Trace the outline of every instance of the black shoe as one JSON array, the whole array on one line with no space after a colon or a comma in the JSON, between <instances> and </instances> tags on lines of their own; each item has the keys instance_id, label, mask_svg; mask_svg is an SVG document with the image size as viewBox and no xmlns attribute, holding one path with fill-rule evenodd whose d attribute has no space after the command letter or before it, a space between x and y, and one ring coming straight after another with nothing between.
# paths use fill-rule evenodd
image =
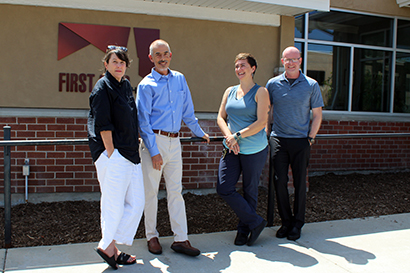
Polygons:
<instances>
[{"instance_id":1,"label":"black shoe","mask_svg":"<svg viewBox=\"0 0 410 273\"><path fill-rule=\"evenodd\" d=\"M260 234L263 230L267 223L267 221L263 220L261 224L260 224L255 228L251 230L249 238L248 237L247 245L250 246L256 241Z\"/></svg>"},{"instance_id":2,"label":"black shoe","mask_svg":"<svg viewBox=\"0 0 410 273\"><path fill-rule=\"evenodd\" d=\"M281 226L278 230L276 234L276 237L279 238L284 238L288 236L290 229L289 227L285 226Z\"/></svg>"},{"instance_id":3,"label":"black shoe","mask_svg":"<svg viewBox=\"0 0 410 273\"><path fill-rule=\"evenodd\" d=\"M234 242L235 245L241 246L246 244L248 240L248 235L244 233L238 231Z\"/></svg>"},{"instance_id":4,"label":"black shoe","mask_svg":"<svg viewBox=\"0 0 410 273\"><path fill-rule=\"evenodd\" d=\"M179 253L182 253L191 256L197 256L200 254L200 250L195 248L191 246L190 242L187 239L186 241L180 242L176 242L174 241L170 248Z\"/></svg>"},{"instance_id":5,"label":"black shoe","mask_svg":"<svg viewBox=\"0 0 410 273\"><path fill-rule=\"evenodd\" d=\"M300 238L301 234L301 229L296 227L293 227L290 231L287 237L288 240L292 240L295 241Z\"/></svg>"}]
</instances>

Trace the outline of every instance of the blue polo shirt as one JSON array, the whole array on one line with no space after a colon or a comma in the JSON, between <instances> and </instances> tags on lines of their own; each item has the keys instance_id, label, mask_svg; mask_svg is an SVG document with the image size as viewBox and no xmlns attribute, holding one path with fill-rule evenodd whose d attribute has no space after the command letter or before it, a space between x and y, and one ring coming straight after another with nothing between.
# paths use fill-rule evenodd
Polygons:
<instances>
[{"instance_id":1,"label":"blue polo shirt","mask_svg":"<svg viewBox=\"0 0 410 273\"><path fill-rule=\"evenodd\" d=\"M282 74L269 80L266 86L269 92L271 104L273 107L273 122L271 136L290 138L303 138L308 136L310 120L310 110L319 107L323 107L324 105L320 89L317 81L305 75L300 71L299 77L291 85L285 76L285 72Z\"/></svg>"}]
</instances>

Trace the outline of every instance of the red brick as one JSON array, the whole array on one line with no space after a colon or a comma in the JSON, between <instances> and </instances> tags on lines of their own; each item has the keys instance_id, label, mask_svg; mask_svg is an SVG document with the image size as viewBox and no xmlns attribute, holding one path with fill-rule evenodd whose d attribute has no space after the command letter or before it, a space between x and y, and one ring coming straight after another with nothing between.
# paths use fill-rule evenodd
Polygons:
<instances>
[{"instance_id":1,"label":"red brick","mask_svg":"<svg viewBox=\"0 0 410 273\"><path fill-rule=\"evenodd\" d=\"M73 165L70 165L66 166L66 171L69 172L83 172L84 170L84 166Z\"/></svg>"},{"instance_id":2,"label":"red brick","mask_svg":"<svg viewBox=\"0 0 410 273\"><path fill-rule=\"evenodd\" d=\"M58 192L72 192L74 191L74 187L72 186L57 186L55 191Z\"/></svg>"},{"instance_id":3,"label":"red brick","mask_svg":"<svg viewBox=\"0 0 410 273\"><path fill-rule=\"evenodd\" d=\"M203 164L200 165L194 164L189 165L191 166L191 170L202 170L206 169L207 166Z\"/></svg>"},{"instance_id":4,"label":"red brick","mask_svg":"<svg viewBox=\"0 0 410 273\"><path fill-rule=\"evenodd\" d=\"M67 130L74 131L85 131L86 129L87 128L83 125L67 125Z\"/></svg>"},{"instance_id":5,"label":"red brick","mask_svg":"<svg viewBox=\"0 0 410 273\"><path fill-rule=\"evenodd\" d=\"M56 175L56 178L73 178L73 176L74 176L72 172L66 172L58 173L58 172L54 175Z\"/></svg>"},{"instance_id":6,"label":"red brick","mask_svg":"<svg viewBox=\"0 0 410 273\"><path fill-rule=\"evenodd\" d=\"M32 173L45 172L46 167L44 166L37 165L31 164L30 169L30 174Z\"/></svg>"},{"instance_id":7,"label":"red brick","mask_svg":"<svg viewBox=\"0 0 410 273\"><path fill-rule=\"evenodd\" d=\"M18 117L17 120L18 123L26 124L29 123L37 123L37 122L36 118L26 117Z\"/></svg>"},{"instance_id":8,"label":"red brick","mask_svg":"<svg viewBox=\"0 0 410 273\"><path fill-rule=\"evenodd\" d=\"M60 159L58 157L55 161L55 165L73 165L74 161L74 159L70 159L64 158Z\"/></svg>"},{"instance_id":9,"label":"red brick","mask_svg":"<svg viewBox=\"0 0 410 273\"><path fill-rule=\"evenodd\" d=\"M97 179L85 179L84 182L85 185L99 185L99 183Z\"/></svg>"},{"instance_id":10,"label":"red brick","mask_svg":"<svg viewBox=\"0 0 410 273\"><path fill-rule=\"evenodd\" d=\"M69 152L73 151L74 147L70 145L57 145L56 147L56 151L71 151Z\"/></svg>"},{"instance_id":11,"label":"red brick","mask_svg":"<svg viewBox=\"0 0 410 273\"><path fill-rule=\"evenodd\" d=\"M65 167L63 166L58 166L50 165L52 166L47 166L47 171L50 172L64 172L65 170L64 171Z\"/></svg>"},{"instance_id":12,"label":"red brick","mask_svg":"<svg viewBox=\"0 0 410 273\"><path fill-rule=\"evenodd\" d=\"M198 171L184 171L183 174L183 176L187 177L198 176Z\"/></svg>"},{"instance_id":13,"label":"red brick","mask_svg":"<svg viewBox=\"0 0 410 273\"><path fill-rule=\"evenodd\" d=\"M44 158L46 157L46 153L44 152L28 152L27 154L27 158Z\"/></svg>"},{"instance_id":14,"label":"red brick","mask_svg":"<svg viewBox=\"0 0 410 273\"><path fill-rule=\"evenodd\" d=\"M88 145L75 145L74 147L74 151L84 151L89 152L90 150Z\"/></svg>"},{"instance_id":15,"label":"red brick","mask_svg":"<svg viewBox=\"0 0 410 273\"><path fill-rule=\"evenodd\" d=\"M66 185L84 185L84 181L81 179L67 179L66 181Z\"/></svg>"},{"instance_id":16,"label":"red brick","mask_svg":"<svg viewBox=\"0 0 410 273\"><path fill-rule=\"evenodd\" d=\"M57 118L57 123L62 124L73 124L75 123L75 119L73 118Z\"/></svg>"},{"instance_id":17,"label":"red brick","mask_svg":"<svg viewBox=\"0 0 410 273\"><path fill-rule=\"evenodd\" d=\"M39 138L55 138L55 133L51 131L45 131L47 132L42 131L38 131L37 133L36 131L36 137Z\"/></svg>"},{"instance_id":18,"label":"red brick","mask_svg":"<svg viewBox=\"0 0 410 273\"><path fill-rule=\"evenodd\" d=\"M74 132L74 137L77 138L82 139L86 139L87 137L87 132L85 131L81 132Z\"/></svg>"},{"instance_id":19,"label":"red brick","mask_svg":"<svg viewBox=\"0 0 410 273\"><path fill-rule=\"evenodd\" d=\"M84 158L84 153L82 152L67 152L66 155L66 157L71 158Z\"/></svg>"},{"instance_id":20,"label":"red brick","mask_svg":"<svg viewBox=\"0 0 410 273\"><path fill-rule=\"evenodd\" d=\"M36 192L39 193L51 193L55 192L55 188L54 187L46 186L44 187L36 187Z\"/></svg>"},{"instance_id":21,"label":"red brick","mask_svg":"<svg viewBox=\"0 0 410 273\"><path fill-rule=\"evenodd\" d=\"M92 192L93 187L91 186L75 186L74 188L74 192Z\"/></svg>"},{"instance_id":22,"label":"red brick","mask_svg":"<svg viewBox=\"0 0 410 273\"><path fill-rule=\"evenodd\" d=\"M86 118L76 118L75 121L76 124L87 124L88 119Z\"/></svg>"},{"instance_id":23,"label":"red brick","mask_svg":"<svg viewBox=\"0 0 410 273\"><path fill-rule=\"evenodd\" d=\"M93 174L92 173L82 172L75 172L74 175L75 178L92 178L93 176Z\"/></svg>"},{"instance_id":24,"label":"red brick","mask_svg":"<svg viewBox=\"0 0 410 273\"><path fill-rule=\"evenodd\" d=\"M34 131L18 131L17 133L17 137L20 138L35 138L36 132Z\"/></svg>"},{"instance_id":25,"label":"red brick","mask_svg":"<svg viewBox=\"0 0 410 273\"><path fill-rule=\"evenodd\" d=\"M48 126L47 124L47 129L50 131L64 131L66 130L66 126L63 124L49 124Z\"/></svg>"},{"instance_id":26,"label":"red brick","mask_svg":"<svg viewBox=\"0 0 410 273\"><path fill-rule=\"evenodd\" d=\"M46 146L36 146L36 150L39 151L55 151L55 146L53 145L48 145Z\"/></svg>"},{"instance_id":27,"label":"red brick","mask_svg":"<svg viewBox=\"0 0 410 273\"><path fill-rule=\"evenodd\" d=\"M90 158L80 159L74 159L74 164L85 165L94 163L92 161L92 160L91 156Z\"/></svg>"},{"instance_id":28,"label":"red brick","mask_svg":"<svg viewBox=\"0 0 410 273\"><path fill-rule=\"evenodd\" d=\"M36 180L37 179L51 179L55 177L53 176L55 176L53 172L39 172L35 173Z\"/></svg>"},{"instance_id":29,"label":"red brick","mask_svg":"<svg viewBox=\"0 0 410 273\"><path fill-rule=\"evenodd\" d=\"M53 117L40 117L37 119L37 123L43 123L48 124L57 122L55 121L57 120Z\"/></svg>"},{"instance_id":30,"label":"red brick","mask_svg":"<svg viewBox=\"0 0 410 273\"><path fill-rule=\"evenodd\" d=\"M46 125L42 125L34 124L36 125L32 124L34 125L29 124L28 126L28 130L38 131L42 131L46 130Z\"/></svg>"},{"instance_id":31,"label":"red brick","mask_svg":"<svg viewBox=\"0 0 410 273\"><path fill-rule=\"evenodd\" d=\"M198 146L190 145L182 145L182 150L185 151L197 151L199 150Z\"/></svg>"},{"instance_id":32,"label":"red brick","mask_svg":"<svg viewBox=\"0 0 410 273\"><path fill-rule=\"evenodd\" d=\"M59 138L73 138L74 136L73 132L63 131L57 131L56 133L56 137Z\"/></svg>"},{"instance_id":33,"label":"red brick","mask_svg":"<svg viewBox=\"0 0 410 273\"><path fill-rule=\"evenodd\" d=\"M47 182L47 185L52 186L58 186L65 185L65 181L60 179L60 180L53 179L49 179Z\"/></svg>"},{"instance_id":34,"label":"red brick","mask_svg":"<svg viewBox=\"0 0 410 273\"><path fill-rule=\"evenodd\" d=\"M36 159L36 164L41 165L53 165L55 161L55 159Z\"/></svg>"}]
</instances>

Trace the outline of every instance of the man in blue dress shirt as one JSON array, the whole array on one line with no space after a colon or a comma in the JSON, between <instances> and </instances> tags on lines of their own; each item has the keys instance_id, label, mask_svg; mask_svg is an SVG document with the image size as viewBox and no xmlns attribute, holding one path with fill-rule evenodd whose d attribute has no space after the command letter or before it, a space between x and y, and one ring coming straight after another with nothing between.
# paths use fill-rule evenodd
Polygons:
<instances>
[{"instance_id":1,"label":"man in blue dress shirt","mask_svg":"<svg viewBox=\"0 0 410 273\"><path fill-rule=\"evenodd\" d=\"M164 173L171 228L174 234L174 241L171 247L174 251L192 256L196 256L200 254L199 250L191 246L188 240L185 204L182 194L182 159L179 135L182 120L196 136L201 137L209 143L209 135L202 130L194 113L194 108L189 88L183 74L169 69L172 54L169 44L163 40L156 40L150 46L149 58L154 64L152 72L139 83L137 93L137 103L140 131L143 142L140 147L145 194L145 208L144 212L146 236L148 241L148 250L154 254L162 254L162 248L158 240L159 234L156 228L157 224L157 210L158 200L157 196L161 177Z\"/></svg>"}]
</instances>

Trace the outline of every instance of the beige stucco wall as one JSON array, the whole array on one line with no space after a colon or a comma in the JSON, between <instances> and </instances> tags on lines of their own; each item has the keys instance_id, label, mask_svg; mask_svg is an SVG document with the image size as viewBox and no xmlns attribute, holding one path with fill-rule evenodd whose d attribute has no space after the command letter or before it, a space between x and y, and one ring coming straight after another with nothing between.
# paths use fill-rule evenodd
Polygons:
<instances>
[{"instance_id":1,"label":"beige stucco wall","mask_svg":"<svg viewBox=\"0 0 410 273\"><path fill-rule=\"evenodd\" d=\"M339 8L349 10L360 11L368 13L372 13L385 15L394 16L410 17L410 8L406 7L400 8L396 0L330 0L330 4L331 8Z\"/></svg>"},{"instance_id":2,"label":"beige stucco wall","mask_svg":"<svg viewBox=\"0 0 410 273\"><path fill-rule=\"evenodd\" d=\"M171 69L178 70L185 74L193 96L196 111L209 112L217 112L223 91L225 88L238 82L235 76L233 61L236 54L240 52L251 52L258 59L258 70L255 77L256 82L262 85L273 75L273 69L279 62L279 28L271 27L198 20L120 13L13 5L0 5L0 48L2 48L2 73L0 73L0 107L51 108L88 109L88 93L58 92L58 73L90 73L99 75L102 67L101 60L103 52L90 45L58 61L57 57L58 41L58 24L61 22L131 27L128 45L130 56L134 61L127 72L131 79L132 85L136 87L141 78L138 74L138 63L132 27L160 29L160 37L170 43L173 54Z\"/></svg>"}]
</instances>

